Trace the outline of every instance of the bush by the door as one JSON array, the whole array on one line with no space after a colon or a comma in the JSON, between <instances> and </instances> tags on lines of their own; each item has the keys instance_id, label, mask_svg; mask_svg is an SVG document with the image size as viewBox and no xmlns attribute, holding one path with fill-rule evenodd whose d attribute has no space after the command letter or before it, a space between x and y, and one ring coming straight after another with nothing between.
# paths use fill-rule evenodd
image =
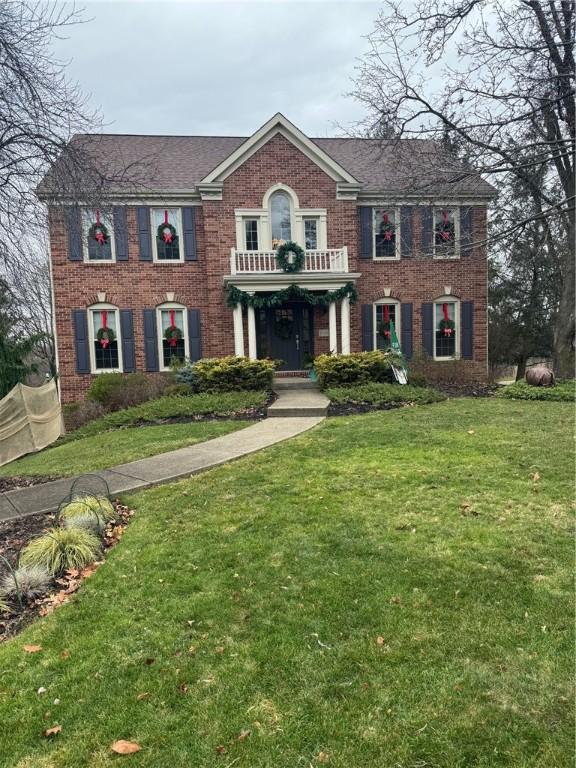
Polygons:
<instances>
[{"instance_id":1,"label":"bush by the door","mask_svg":"<svg viewBox=\"0 0 576 768\"><path fill-rule=\"evenodd\" d=\"M186 365L176 371L175 378L178 383L190 385L191 391L200 392L218 392L236 390L271 390L274 372L277 366L275 361L268 359L260 359L254 360L244 357L229 356L221 358L203 359L191 365Z\"/></svg>"},{"instance_id":2,"label":"bush by the door","mask_svg":"<svg viewBox=\"0 0 576 768\"><path fill-rule=\"evenodd\" d=\"M314 361L314 366L321 388L354 384L359 384L371 382L394 382L394 377L391 364L400 362L393 353L378 351L365 352L346 355L318 355Z\"/></svg>"}]
</instances>

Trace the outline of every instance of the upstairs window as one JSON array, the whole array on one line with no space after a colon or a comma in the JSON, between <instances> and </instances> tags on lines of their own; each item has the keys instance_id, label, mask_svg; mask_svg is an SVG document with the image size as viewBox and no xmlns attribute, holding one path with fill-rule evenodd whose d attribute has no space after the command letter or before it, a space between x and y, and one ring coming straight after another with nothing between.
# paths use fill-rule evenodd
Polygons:
<instances>
[{"instance_id":1,"label":"upstairs window","mask_svg":"<svg viewBox=\"0 0 576 768\"><path fill-rule=\"evenodd\" d=\"M115 254L113 232L113 219L110 211L99 209L84 209L82 213L82 221L84 256L85 261L94 262L110 262L115 260Z\"/></svg>"},{"instance_id":2,"label":"upstairs window","mask_svg":"<svg viewBox=\"0 0 576 768\"><path fill-rule=\"evenodd\" d=\"M246 218L244 221L244 226L245 248L248 251L258 251L259 247L258 227L259 221L255 218Z\"/></svg>"},{"instance_id":3,"label":"upstairs window","mask_svg":"<svg viewBox=\"0 0 576 768\"><path fill-rule=\"evenodd\" d=\"M459 303L453 300L441 300L434 303L434 357L437 359L457 358L459 351L458 335L459 329Z\"/></svg>"},{"instance_id":4,"label":"upstairs window","mask_svg":"<svg viewBox=\"0 0 576 768\"><path fill-rule=\"evenodd\" d=\"M395 208L390 209L374 209L374 224L373 228L374 236L374 246L373 251L375 259L395 259L400 257L400 249L399 251L400 240L397 230L397 213Z\"/></svg>"},{"instance_id":5,"label":"upstairs window","mask_svg":"<svg viewBox=\"0 0 576 768\"><path fill-rule=\"evenodd\" d=\"M398 339L400 331L398 326L399 314L397 302L391 301L375 304L374 307L374 328L375 338L374 349L385 350L391 348L393 332Z\"/></svg>"},{"instance_id":6,"label":"upstairs window","mask_svg":"<svg viewBox=\"0 0 576 768\"><path fill-rule=\"evenodd\" d=\"M443 259L459 257L459 222L458 209L440 208L434 209L434 257Z\"/></svg>"},{"instance_id":7,"label":"upstairs window","mask_svg":"<svg viewBox=\"0 0 576 768\"><path fill-rule=\"evenodd\" d=\"M105 308L89 309L89 327L91 338L91 364L93 372L104 371L122 371L120 356L120 339L119 339L117 310L111 306Z\"/></svg>"},{"instance_id":8,"label":"upstairs window","mask_svg":"<svg viewBox=\"0 0 576 768\"><path fill-rule=\"evenodd\" d=\"M179 208L154 208L151 210L153 239L155 246L155 260L161 262L170 262L181 261L180 236L182 228L181 219L181 213Z\"/></svg>"},{"instance_id":9,"label":"upstairs window","mask_svg":"<svg viewBox=\"0 0 576 768\"><path fill-rule=\"evenodd\" d=\"M304 228L305 250L314 250L318 249L318 218L304 218Z\"/></svg>"},{"instance_id":10,"label":"upstairs window","mask_svg":"<svg viewBox=\"0 0 576 768\"><path fill-rule=\"evenodd\" d=\"M291 201L287 192L280 190L273 193L270 198L271 236L273 249L283 242L292 240L291 211Z\"/></svg>"},{"instance_id":11,"label":"upstairs window","mask_svg":"<svg viewBox=\"0 0 576 768\"><path fill-rule=\"evenodd\" d=\"M158 309L159 317L158 327L161 335L160 346L162 369L167 371L172 365L183 363L188 355L187 328L185 313L185 309L181 306L164 306Z\"/></svg>"}]
</instances>

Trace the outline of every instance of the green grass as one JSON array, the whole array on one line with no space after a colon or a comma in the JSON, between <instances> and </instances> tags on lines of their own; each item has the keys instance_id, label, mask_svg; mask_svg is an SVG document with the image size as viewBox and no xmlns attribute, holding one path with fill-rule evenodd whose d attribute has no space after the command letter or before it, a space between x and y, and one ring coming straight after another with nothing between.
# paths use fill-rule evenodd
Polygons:
<instances>
[{"instance_id":1,"label":"green grass","mask_svg":"<svg viewBox=\"0 0 576 768\"><path fill-rule=\"evenodd\" d=\"M139 424L143 422L151 422L177 418L191 418L212 415L223 417L241 414L246 410L263 407L267 401L268 393L259 391L240 391L238 392L212 393L203 393L186 396L166 396L105 415L64 436L63 441L74 440L113 429Z\"/></svg>"},{"instance_id":2,"label":"green grass","mask_svg":"<svg viewBox=\"0 0 576 768\"><path fill-rule=\"evenodd\" d=\"M70 441L65 441L38 453L27 455L0 468L0 476L19 476L42 475L67 476L96 471L197 443L234 431L247 425L246 421L208 421L199 422L128 428L99 433Z\"/></svg>"},{"instance_id":3,"label":"green grass","mask_svg":"<svg viewBox=\"0 0 576 768\"><path fill-rule=\"evenodd\" d=\"M574 402L576 398L575 380L559 381L554 387L538 387L530 385L525 381L518 381L510 385L504 386L498 391L497 396L503 398L510 399L550 401Z\"/></svg>"},{"instance_id":4,"label":"green grass","mask_svg":"<svg viewBox=\"0 0 576 768\"><path fill-rule=\"evenodd\" d=\"M340 405L369 404L379 407L391 404L417 403L421 404L437 402L447 399L442 393L433 389L408 385L401 385L389 383L375 383L326 388L325 395L335 404Z\"/></svg>"},{"instance_id":5,"label":"green grass","mask_svg":"<svg viewBox=\"0 0 576 768\"><path fill-rule=\"evenodd\" d=\"M564 404L460 399L426 407L332 419L296 439L186 481L141 492L127 500L138 512L120 544L70 603L0 648L0 753L7 768L106 768L121 763L140 768L289 768L319 766L318 753L326 752L333 768L566 768L573 765L573 698L570 686L573 650L572 407ZM115 739L135 740L143 751L117 759L108 748ZM57 723L63 732L48 741L41 731ZM23 644L41 644L40 653L24 653Z\"/></svg>"}]
</instances>

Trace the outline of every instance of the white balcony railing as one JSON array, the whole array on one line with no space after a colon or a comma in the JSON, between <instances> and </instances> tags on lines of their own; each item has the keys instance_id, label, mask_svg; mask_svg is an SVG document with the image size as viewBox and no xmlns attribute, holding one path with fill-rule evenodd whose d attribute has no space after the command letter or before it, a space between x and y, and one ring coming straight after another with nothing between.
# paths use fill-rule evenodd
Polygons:
<instances>
[{"instance_id":1,"label":"white balcony railing","mask_svg":"<svg viewBox=\"0 0 576 768\"><path fill-rule=\"evenodd\" d=\"M258 274L269 273L282 274L283 270L278 266L276 258L276 251L253 251L237 250L233 248L231 252L231 274ZM309 250L305 251L305 260L302 272L325 273L348 273L348 260L347 247L337 249L331 249Z\"/></svg>"}]
</instances>

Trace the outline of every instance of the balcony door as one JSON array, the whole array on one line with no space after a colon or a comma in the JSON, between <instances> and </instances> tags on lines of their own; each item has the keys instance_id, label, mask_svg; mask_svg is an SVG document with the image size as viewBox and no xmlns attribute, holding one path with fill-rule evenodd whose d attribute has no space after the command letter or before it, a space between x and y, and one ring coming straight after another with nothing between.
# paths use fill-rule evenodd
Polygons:
<instances>
[{"instance_id":1,"label":"balcony door","mask_svg":"<svg viewBox=\"0 0 576 768\"><path fill-rule=\"evenodd\" d=\"M257 320L258 336L258 356L281 360L280 370L292 371L303 370L305 365L313 354L313 309L309 304L294 302L289 302L280 306L259 311Z\"/></svg>"}]
</instances>

